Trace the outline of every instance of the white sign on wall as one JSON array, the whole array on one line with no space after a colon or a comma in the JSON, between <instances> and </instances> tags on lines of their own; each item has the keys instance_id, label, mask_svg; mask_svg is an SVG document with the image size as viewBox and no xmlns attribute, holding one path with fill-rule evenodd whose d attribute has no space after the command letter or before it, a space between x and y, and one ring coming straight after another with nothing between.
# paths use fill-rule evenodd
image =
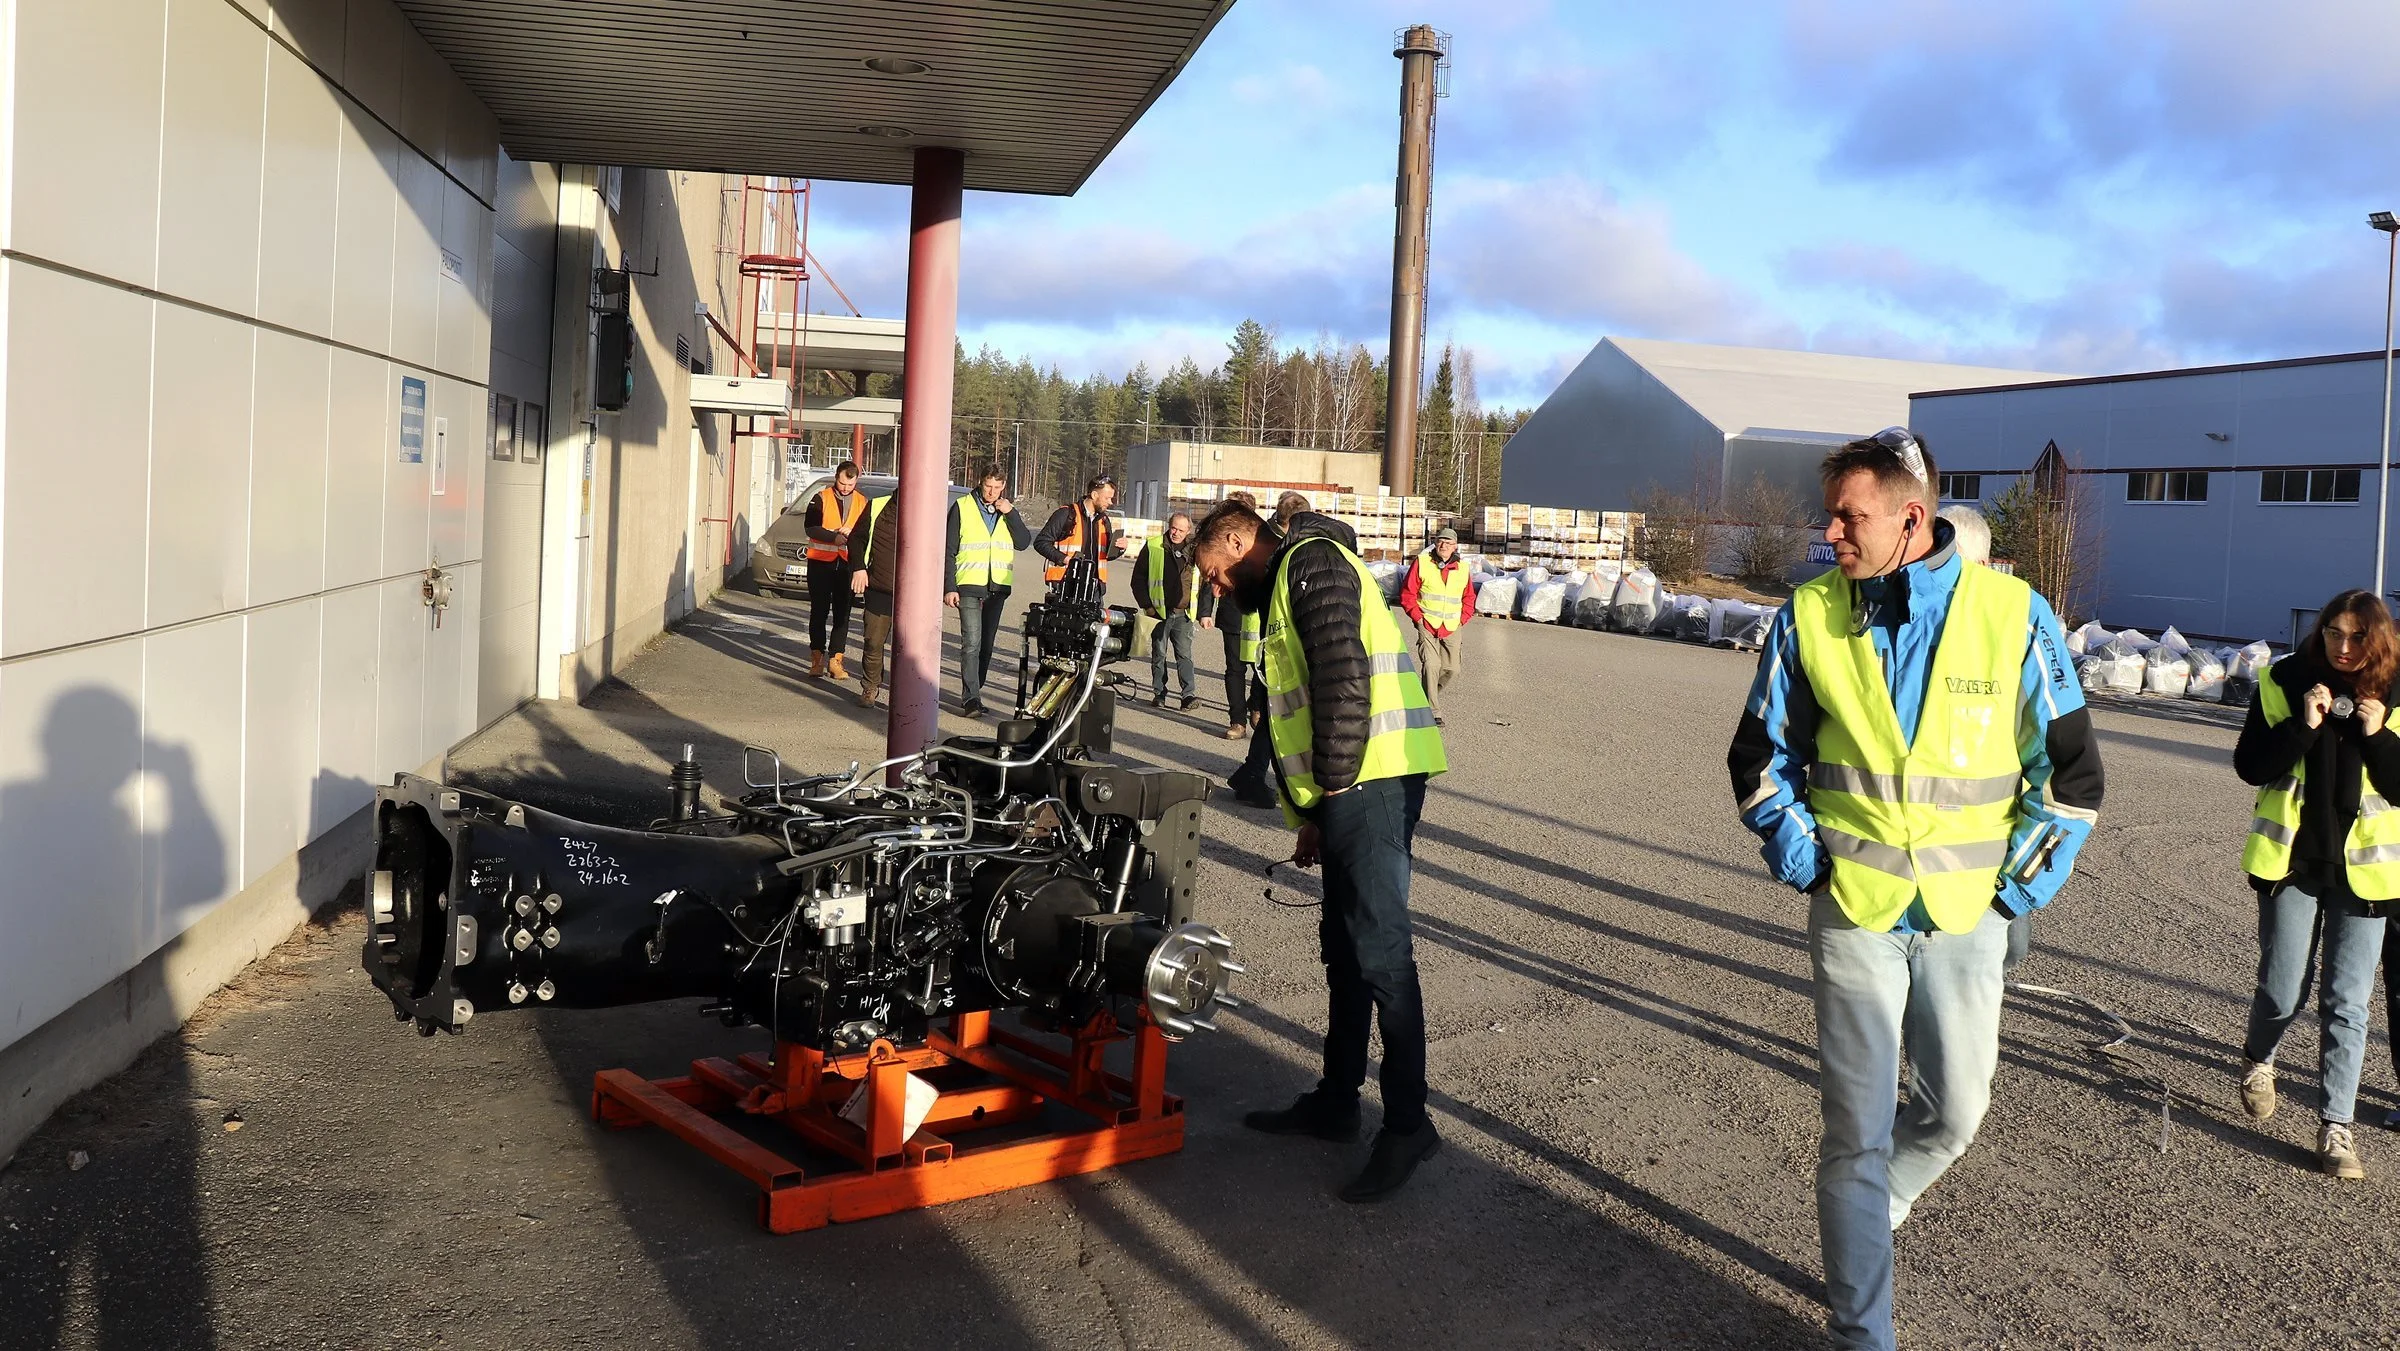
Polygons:
<instances>
[{"instance_id":1,"label":"white sign on wall","mask_svg":"<svg viewBox=\"0 0 2400 1351\"><path fill-rule=\"evenodd\" d=\"M398 460L403 463L422 463L424 459L425 427L427 404L427 384L420 377L403 377L400 389L398 428Z\"/></svg>"}]
</instances>

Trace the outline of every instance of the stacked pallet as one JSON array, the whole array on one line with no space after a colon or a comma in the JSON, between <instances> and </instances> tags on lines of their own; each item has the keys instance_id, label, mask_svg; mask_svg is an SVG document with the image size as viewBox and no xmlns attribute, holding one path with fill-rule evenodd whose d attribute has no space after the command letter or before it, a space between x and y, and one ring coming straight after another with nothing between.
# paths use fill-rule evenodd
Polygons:
<instances>
[{"instance_id":1,"label":"stacked pallet","mask_svg":"<svg viewBox=\"0 0 2400 1351\"><path fill-rule=\"evenodd\" d=\"M1312 510L1330 516L1351 528L1358 536L1360 554L1370 559L1399 559L1423 548L1431 536L1423 529L1428 507L1424 497L1403 497L1381 492L1354 492L1330 486L1289 486L1234 480L1179 480L1170 482L1170 496L1176 506L1197 517L1232 491L1248 489L1268 513L1285 491L1298 492Z\"/></svg>"},{"instance_id":2,"label":"stacked pallet","mask_svg":"<svg viewBox=\"0 0 2400 1351\"><path fill-rule=\"evenodd\" d=\"M1642 521L1640 513L1596 511L1517 504L1484 507L1473 538L1479 552L1494 559L1501 568L1513 569L1531 565L1561 572L1589 568L1597 562L1625 560ZM1462 542L1468 533L1461 529Z\"/></svg>"}]
</instances>

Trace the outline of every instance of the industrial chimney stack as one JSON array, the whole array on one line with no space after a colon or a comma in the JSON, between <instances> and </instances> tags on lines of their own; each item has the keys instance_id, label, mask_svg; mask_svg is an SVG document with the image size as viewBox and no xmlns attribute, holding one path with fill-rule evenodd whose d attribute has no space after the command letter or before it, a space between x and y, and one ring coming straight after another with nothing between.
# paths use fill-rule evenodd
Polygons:
<instances>
[{"instance_id":1,"label":"industrial chimney stack","mask_svg":"<svg viewBox=\"0 0 2400 1351\"><path fill-rule=\"evenodd\" d=\"M1450 38L1429 25L1417 25L1398 32L1394 54L1402 63L1394 265L1390 321L1389 382L1383 479L1394 495L1413 495L1426 290L1435 100L1444 93Z\"/></svg>"}]
</instances>

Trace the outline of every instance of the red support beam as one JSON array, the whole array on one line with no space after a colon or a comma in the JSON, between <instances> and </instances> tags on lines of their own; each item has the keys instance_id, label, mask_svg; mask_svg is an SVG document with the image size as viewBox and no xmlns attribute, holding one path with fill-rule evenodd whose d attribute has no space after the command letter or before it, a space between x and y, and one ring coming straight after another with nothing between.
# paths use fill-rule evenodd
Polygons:
<instances>
[{"instance_id":1,"label":"red support beam","mask_svg":"<svg viewBox=\"0 0 2400 1351\"><path fill-rule=\"evenodd\" d=\"M938 736L945 528L957 319L958 268L964 155L951 147L919 147L914 157L902 412L897 470L900 551L887 755L912 755L934 744Z\"/></svg>"}]
</instances>

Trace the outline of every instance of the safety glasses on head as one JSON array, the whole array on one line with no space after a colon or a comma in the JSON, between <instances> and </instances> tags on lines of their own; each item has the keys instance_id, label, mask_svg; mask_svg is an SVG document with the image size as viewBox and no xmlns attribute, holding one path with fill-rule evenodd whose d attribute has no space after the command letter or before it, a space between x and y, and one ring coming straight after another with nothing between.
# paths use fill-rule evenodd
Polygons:
<instances>
[{"instance_id":1,"label":"safety glasses on head","mask_svg":"<svg viewBox=\"0 0 2400 1351\"><path fill-rule=\"evenodd\" d=\"M1883 429L1867 439L1893 452L1911 474L1922 482L1928 478L1922 449L1915 437L1906 427L1894 425Z\"/></svg>"}]
</instances>

